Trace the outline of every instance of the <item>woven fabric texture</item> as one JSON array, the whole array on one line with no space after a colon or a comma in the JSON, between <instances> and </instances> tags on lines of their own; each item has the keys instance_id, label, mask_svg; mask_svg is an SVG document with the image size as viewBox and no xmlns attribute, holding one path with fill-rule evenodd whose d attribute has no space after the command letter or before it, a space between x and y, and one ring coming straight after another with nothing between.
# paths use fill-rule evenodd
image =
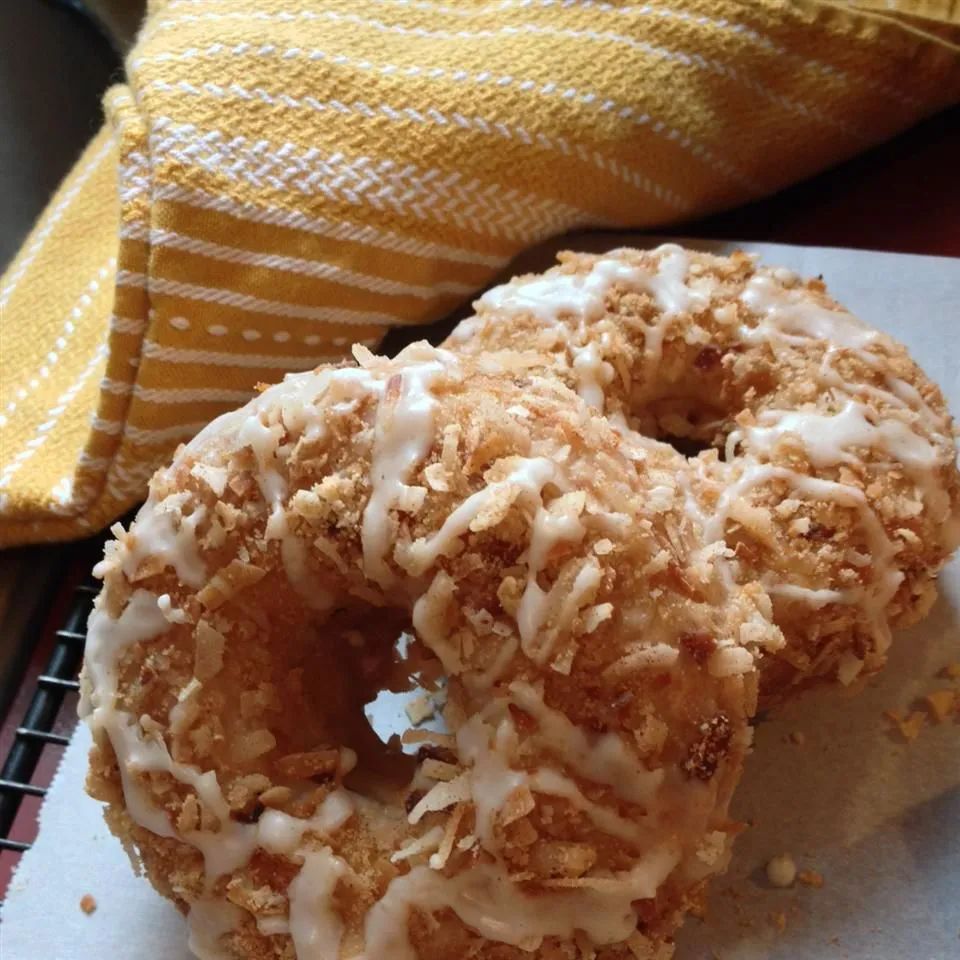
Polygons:
<instances>
[{"instance_id":1,"label":"woven fabric texture","mask_svg":"<svg viewBox=\"0 0 960 960\"><path fill-rule=\"evenodd\" d=\"M521 250L550 235L585 226L653 228L760 197L873 145L960 97L960 9L952 2L857 2L686 0L621 4L566 0L354 0L342 3L286 0L155 0L127 64L127 82L106 94L106 123L55 197L0 283L0 545L86 536L143 498L150 473L208 420L250 398L256 384L342 357L354 341L375 345L390 326L432 322L469 298Z\"/></svg>"}]
</instances>

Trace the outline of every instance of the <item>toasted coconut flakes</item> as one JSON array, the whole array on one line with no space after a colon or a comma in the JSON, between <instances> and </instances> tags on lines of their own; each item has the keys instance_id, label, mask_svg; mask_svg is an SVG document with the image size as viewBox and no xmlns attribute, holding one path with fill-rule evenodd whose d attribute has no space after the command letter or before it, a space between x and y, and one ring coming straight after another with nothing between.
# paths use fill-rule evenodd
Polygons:
<instances>
[{"instance_id":1,"label":"toasted coconut flakes","mask_svg":"<svg viewBox=\"0 0 960 960\"><path fill-rule=\"evenodd\" d=\"M570 674L578 649L578 645L574 643L568 643L552 661L550 664L551 669L560 674L566 676Z\"/></svg>"},{"instance_id":2,"label":"toasted coconut flakes","mask_svg":"<svg viewBox=\"0 0 960 960\"><path fill-rule=\"evenodd\" d=\"M362 344L354 343L351 348L352 355L360 367L366 369L370 369L376 367L379 358L367 347Z\"/></svg>"},{"instance_id":3,"label":"toasted coconut flakes","mask_svg":"<svg viewBox=\"0 0 960 960\"><path fill-rule=\"evenodd\" d=\"M223 495L229 475L227 469L223 467L217 467L197 462L193 465L190 471L191 475L200 480L218 497Z\"/></svg>"},{"instance_id":4,"label":"toasted coconut flakes","mask_svg":"<svg viewBox=\"0 0 960 960\"><path fill-rule=\"evenodd\" d=\"M417 824L427 813L446 809L456 803L469 800L471 796L469 775L465 773L450 782L441 781L435 784L419 801L410 812L408 816L408 823Z\"/></svg>"},{"instance_id":5,"label":"toasted coconut flakes","mask_svg":"<svg viewBox=\"0 0 960 960\"><path fill-rule=\"evenodd\" d=\"M920 711L913 711L908 716L898 711L885 711L884 716L894 723L902 736L909 742L916 739L925 723L926 719L925 714Z\"/></svg>"},{"instance_id":6,"label":"toasted coconut flakes","mask_svg":"<svg viewBox=\"0 0 960 960\"><path fill-rule=\"evenodd\" d=\"M441 452L441 461L449 473L452 474L458 466L458 450L462 429L459 423L453 423L446 426L443 431L443 442Z\"/></svg>"},{"instance_id":7,"label":"toasted coconut flakes","mask_svg":"<svg viewBox=\"0 0 960 960\"><path fill-rule=\"evenodd\" d=\"M391 863L397 863L402 862L420 854L431 852L437 849L445 837L445 829L438 825L433 827L421 836L416 838L390 856Z\"/></svg>"},{"instance_id":8,"label":"toasted coconut flakes","mask_svg":"<svg viewBox=\"0 0 960 960\"><path fill-rule=\"evenodd\" d=\"M96 911L97 907L97 901L91 894L87 893L82 896L79 906L82 912L87 915L90 915Z\"/></svg>"},{"instance_id":9,"label":"toasted coconut flakes","mask_svg":"<svg viewBox=\"0 0 960 960\"><path fill-rule=\"evenodd\" d=\"M642 756L647 756L658 753L665 744L669 731L665 722L652 714L647 714L644 718L642 726L634 730L633 734L639 751Z\"/></svg>"},{"instance_id":10,"label":"toasted coconut flakes","mask_svg":"<svg viewBox=\"0 0 960 960\"><path fill-rule=\"evenodd\" d=\"M292 799L293 792L289 787L279 785L273 786L261 793L258 797L259 802L265 807L276 808L282 807Z\"/></svg>"},{"instance_id":11,"label":"toasted coconut flakes","mask_svg":"<svg viewBox=\"0 0 960 960\"><path fill-rule=\"evenodd\" d=\"M336 544L328 537L320 535L314 538L313 543L314 547L334 565L338 572L343 573L347 573L348 569L337 548Z\"/></svg>"},{"instance_id":12,"label":"toasted coconut flakes","mask_svg":"<svg viewBox=\"0 0 960 960\"><path fill-rule=\"evenodd\" d=\"M503 483L487 487L488 495L474 518L470 521L469 528L471 532L478 533L497 526L507 515L514 502L521 493L523 488L518 484L514 483Z\"/></svg>"},{"instance_id":13,"label":"toasted coconut flakes","mask_svg":"<svg viewBox=\"0 0 960 960\"><path fill-rule=\"evenodd\" d=\"M473 833L468 833L461 838L456 844L456 848L461 851L466 851L473 847L477 842L477 838Z\"/></svg>"},{"instance_id":14,"label":"toasted coconut flakes","mask_svg":"<svg viewBox=\"0 0 960 960\"><path fill-rule=\"evenodd\" d=\"M586 873L596 862L598 852L591 845L583 843L548 840L535 845L531 851L531 865L541 876L562 877L579 877Z\"/></svg>"},{"instance_id":15,"label":"toasted coconut flakes","mask_svg":"<svg viewBox=\"0 0 960 960\"><path fill-rule=\"evenodd\" d=\"M475 630L478 636L485 636L492 631L494 623L494 617L485 609L477 610L469 607L465 607L463 612L467 620Z\"/></svg>"},{"instance_id":16,"label":"toasted coconut flakes","mask_svg":"<svg viewBox=\"0 0 960 960\"><path fill-rule=\"evenodd\" d=\"M629 674L639 670L656 669L670 669L679 657L679 650L666 644L657 643L648 646L636 645L630 651L604 669L603 676L613 678Z\"/></svg>"},{"instance_id":17,"label":"toasted coconut flakes","mask_svg":"<svg viewBox=\"0 0 960 960\"><path fill-rule=\"evenodd\" d=\"M186 834L192 832L197 829L200 819L200 808L195 794L190 793L182 801L181 808L176 821L178 831L182 834Z\"/></svg>"},{"instance_id":18,"label":"toasted coconut flakes","mask_svg":"<svg viewBox=\"0 0 960 960\"><path fill-rule=\"evenodd\" d=\"M800 871L797 873L797 881L805 886L817 889L824 887L825 881L821 873L815 870L809 869Z\"/></svg>"},{"instance_id":19,"label":"toasted coconut flakes","mask_svg":"<svg viewBox=\"0 0 960 960\"><path fill-rule=\"evenodd\" d=\"M752 654L747 650L741 647L726 646L716 649L707 662L707 669L711 676L721 678L743 674L748 672L754 667L754 659Z\"/></svg>"},{"instance_id":20,"label":"toasted coconut flakes","mask_svg":"<svg viewBox=\"0 0 960 960\"><path fill-rule=\"evenodd\" d=\"M661 549L653 558L644 565L640 572L643 577L650 577L667 569L672 559L671 555L668 550Z\"/></svg>"},{"instance_id":21,"label":"toasted coconut flakes","mask_svg":"<svg viewBox=\"0 0 960 960\"><path fill-rule=\"evenodd\" d=\"M456 738L452 735L429 730L406 730L401 737L401 742L405 744L421 743L425 742L448 748L454 750L456 749Z\"/></svg>"},{"instance_id":22,"label":"toasted coconut flakes","mask_svg":"<svg viewBox=\"0 0 960 960\"><path fill-rule=\"evenodd\" d=\"M427 757L421 765L421 771L427 778L438 781L451 781L457 777L462 771L457 765Z\"/></svg>"},{"instance_id":23,"label":"toasted coconut flakes","mask_svg":"<svg viewBox=\"0 0 960 960\"><path fill-rule=\"evenodd\" d=\"M325 748L317 751L294 753L281 757L274 762L274 769L283 776L295 779L310 779L314 777L332 777L338 770L341 764L341 756L339 750L332 748Z\"/></svg>"},{"instance_id":24,"label":"toasted coconut flakes","mask_svg":"<svg viewBox=\"0 0 960 960\"><path fill-rule=\"evenodd\" d=\"M849 651L845 651L841 657L837 669L837 677L841 684L845 686L849 686L863 670L864 662Z\"/></svg>"},{"instance_id":25,"label":"toasted coconut flakes","mask_svg":"<svg viewBox=\"0 0 960 960\"><path fill-rule=\"evenodd\" d=\"M787 917L785 911L778 911L770 913L769 917L771 923L778 933L784 933L787 927Z\"/></svg>"},{"instance_id":26,"label":"toasted coconut flakes","mask_svg":"<svg viewBox=\"0 0 960 960\"><path fill-rule=\"evenodd\" d=\"M520 785L509 794L501 808L499 818L502 825L507 826L532 812L535 807L535 801L532 793L526 786Z\"/></svg>"},{"instance_id":27,"label":"toasted coconut flakes","mask_svg":"<svg viewBox=\"0 0 960 960\"><path fill-rule=\"evenodd\" d=\"M713 831L706 835L698 847L696 853L697 858L709 866L715 865L720 859L726 849L727 839L727 835L721 831Z\"/></svg>"},{"instance_id":28,"label":"toasted coconut flakes","mask_svg":"<svg viewBox=\"0 0 960 960\"><path fill-rule=\"evenodd\" d=\"M425 693L421 693L413 700L404 705L405 713L412 724L419 725L434 715L436 711L435 705L431 698Z\"/></svg>"},{"instance_id":29,"label":"toasted coconut flakes","mask_svg":"<svg viewBox=\"0 0 960 960\"><path fill-rule=\"evenodd\" d=\"M774 507L774 511L780 519L786 519L794 515L801 508L801 502L797 499L789 498L782 501Z\"/></svg>"},{"instance_id":30,"label":"toasted coconut flakes","mask_svg":"<svg viewBox=\"0 0 960 960\"><path fill-rule=\"evenodd\" d=\"M429 858L429 866L435 870L441 870L446 864L453 849L459 827L467 806L461 802L455 806L445 825L443 839L436 853Z\"/></svg>"},{"instance_id":31,"label":"toasted coconut flakes","mask_svg":"<svg viewBox=\"0 0 960 960\"><path fill-rule=\"evenodd\" d=\"M956 690L942 689L931 692L924 698L937 723L942 723L957 708L958 696Z\"/></svg>"},{"instance_id":32,"label":"toasted coconut flakes","mask_svg":"<svg viewBox=\"0 0 960 960\"><path fill-rule=\"evenodd\" d=\"M269 730L263 728L241 734L230 743L230 755L233 762L242 763L250 761L271 751L276 745L276 738Z\"/></svg>"},{"instance_id":33,"label":"toasted coconut flakes","mask_svg":"<svg viewBox=\"0 0 960 960\"><path fill-rule=\"evenodd\" d=\"M262 579L266 573L264 569L240 560L233 560L217 572L211 580L197 595L198 600L209 610L217 609L238 592Z\"/></svg>"},{"instance_id":34,"label":"toasted coconut flakes","mask_svg":"<svg viewBox=\"0 0 960 960\"><path fill-rule=\"evenodd\" d=\"M592 606L585 609L580 615L582 624L581 633L587 635L592 633L604 622L612 617L613 613L613 604L608 602Z\"/></svg>"},{"instance_id":35,"label":"toasted coconut flakes","mask_svg":"<svg viewBox=\"0 0 960 960\"><path fill-rule=\"evenodd\" d=\"M509 874L509 879L511 883L516 884L536 879L536 875L531 871L522 871L520 872Z\"/></svg>"},{"instance_id":36,"label":"toasted coconut flakes","mask_svg":"<svg viewBox=\"0 0 960 960\"><path fill-rule=\"evenodd\" d=\"M422 472L428 486L432 489L439 492L450 492L451 488L449 473L445 465L439 462L429 464Z\"/></svg>"},{"instance_id":37,"label":"toasted coconut flakes","mask_svg":"<svg viewBox=\"0 0 960 960\"><path fill-rule=\"evenodd\" d=\"M788 527L789 532L795 536L803 536L810 532L811 526L810 518L804 517L793 519Z\"/></svg>"},{"instance_id":38,"label":"toasted coconut flakes","mask_svg":"<svg viewBox=\"0 0 960 960\"><path fill-rule=\"evenodd\" d=\"M605 556L611 553L614 549L614 545L612 541L607 538L602 538L593 545L593 551L599 556Z\"/></svg>"},{"instance_id":39,"label":"toasted coconut flakes","mask_svg":"<svg viewBox=\"0 0 960 960\"><path fill-rule=\"evenodd\" d=\"M415 486L403 485L400 496L397 501L397 507L398 511L412 515L416 515L422 508L426 498L427 490L425 486Z\"/></svg>"},{"instance_id":40,"label":"toasted coconut flakes","mask_svg":"<svg viewBox=\"0 0 960 960\"><path fill-rule=\"evenodd\" d=\"M219 673L223 666L223 657L225 642L225 637L205 620L200 620L197 624L195 631L194 675L201 681L207 680Z\"/></svg>"},{"instance_id":41,"label":"toasted coconut flakes","mask_svg":"<svg viewBox=\"0 0 960 960\"><path fill-rule=\"evenodd\" d=\"M214 508L216 514L225 531L229 532L235 529L236 523L240 515L240 511L234 506L224 501L218 501Z\"/></svg>"}]
</instances>

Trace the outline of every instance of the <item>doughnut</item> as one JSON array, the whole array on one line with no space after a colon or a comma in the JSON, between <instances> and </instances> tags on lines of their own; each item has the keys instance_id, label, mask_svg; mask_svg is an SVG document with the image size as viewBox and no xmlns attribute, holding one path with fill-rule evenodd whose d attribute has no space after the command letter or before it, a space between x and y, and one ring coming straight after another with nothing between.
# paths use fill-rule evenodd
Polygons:
<instances>
[{"instance_id":1,"label":"doughnut","mask_svg":"<svg viewBox=\"0 0 960 960\"><path fill-rule=\"evenodd\" d=\"M551 357L527 350L471 355L416 343L391 360L355 347L356 362L293 375L207 427L151 480L148 500L127 531L118 525L95 572L105 582L90 620L80 708L94 734L87 786L136 865L187 916L191 948L198 957L237 960L446 960L458 956L507 960L661 960L672 953L672 935L685 912L698 906L708 877L724 869L738 825L727 812L750 742L762 663L778 656L785 642L761 578L731 577L724 542L709 540L706 504L720 496L715 462L696 470L674 447L638 433L627 441L590 389L583 398L553 371ZM368 723L363 708L382 692L419 689L442 705L443 730L412 729L383 743Z\"/></svg>"},{"instance_id":2,"label":"doughnut","mask_svg":"<svg viewBox=\"0 0 960 960\"><path fill-rule=\"evenodd\" d=\"M542 275L523 276L487 292L474 304L475 314L456 327L444 346L464 355L526 349L548 358L547 368L607 418L629 442L636 433L670 440L691 453L685 476L706 542L726 546L725 574L738 583L760 583L773 600L774 618L787 642L760 665L761 706L773 705L800 688L825 679L849 685L882 667L893 628L921 619L935 598L935 576L960 541L960 487L953 425L940 392L895 340L867 326L830 298L821 280L803 281L790 270L764 268L743 252L722 258L668 244L651 251L619 249L603 255L561 253L558 265Z\"/></svg>"}]
</instances>

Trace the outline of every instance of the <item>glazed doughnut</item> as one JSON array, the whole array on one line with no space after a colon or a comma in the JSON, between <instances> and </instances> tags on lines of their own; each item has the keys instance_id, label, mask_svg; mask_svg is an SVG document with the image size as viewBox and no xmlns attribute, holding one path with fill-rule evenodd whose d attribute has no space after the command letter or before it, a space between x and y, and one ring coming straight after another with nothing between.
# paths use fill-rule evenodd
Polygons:
<instances>
[{"instance_id":1,"label":"glazed doughnut","mask_svg":"<svg viewBox=\"0 0 960 960\"><path fill-rule=\"evenodd\" d=\"M697 474L671 446L637 436L627 445L607 420L552 373L544 356L506 352L473 358L415 343L391 361L356 347L357 363L294 375L204 430L151 482L150 497L127 533L119 525L96 572L105 582L90 623L80 707L95 734L87 789L107 804L106 820L156 887L188 915L192 950L200 957L401 960L667 957L675 927L710 875L724 868L737 830L726 810L749 745L759 663L784 644L763 588L726 577L720 544L706 544L699 505L714 496L710 471ZM408 731L416 755L378 741L362 708L382 690L416 685L445 692L445 732Z\"/></svg>"},{"instance_id":2,"label":"glazed doughnut","mask_svg":"<svg viewBox=\"0 0 960 960\"><path fill-rule=\"evenodd\" d=\"M890 628L921 618L935 599L935 575L960 541L960 490L953 427L941 394L896 341L864 325L830 298L821 280L803 282L788 270L763 268L742 252L722 258L668 244L651 251L620 249L604 255L560 254L560 265L539 276L521 277L489 291L475 303L476 315L457 326L446 346L465 354L526 348L550 356L549 369L621 429L626 444L635 433L709 445L713 448L689 460L705 539L728 547L728 575L742 583L759 581L770 594L787 645L762 663L761 700L771 704L795 688L827 677L848 684L879 669L890 642Z\"/></svg>"}]
</instances>

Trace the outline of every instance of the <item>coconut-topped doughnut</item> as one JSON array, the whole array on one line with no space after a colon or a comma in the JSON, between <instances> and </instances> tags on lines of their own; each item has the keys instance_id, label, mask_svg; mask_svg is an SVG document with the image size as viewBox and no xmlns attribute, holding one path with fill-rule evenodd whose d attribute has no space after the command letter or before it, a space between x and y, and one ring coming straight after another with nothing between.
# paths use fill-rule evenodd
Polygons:
<instances>
[{"instance_id":1,"label":"coconut-topped doughnut","mask_svg":"<svg viewBox=\"0 0 960 960\"><path fill-rule=\"evenodd\" d=\"M829 297L822 281L804 281L788 270L763 268L750 255L713 256L666 245L651 251L620 249L604 255L560 254L560 265L539 276L522 277L486 293L448 340L450 349L469 354L508 349L529 349L550 356L550 370L618 426L629 444L635 432L714 446L689 462L701 482L694 497L707 540L728 547L729 575L738 582L758 581L770 592L787 645L763 665L761 697L772 702L793 687L820 678L837 678L846 685L882 666L892 627L919 619L935 599L935 575L960 541L960 486L953 426L940 392L896 341L864 324Z\"/></svg>"},{"instance_id":2,"label":"coconut-topped doughnut","mask_svg":"<svg viewBox=\"0 0 960 960\"><path fill-rule=\"evenodd\" d=\"M662 957L682 912L696 902L706 878L724 867L734 832L726 811L749 741L759 662L784 643L762 589L726 578L717 545L706 546L698 502L712 495L681 454L653 440L624 441L600 413L545 370L545 359L505 352L477 360L415 343L392 361L358 349L356 364L287 377L241 410L216 420L152 480L149 499L128 531L119 528L97 571L105 583L90 622L81 707L95 735L88 789L107 803L107 820L158 889L188 914L192 949L201 958L422 960L455 958ZM410 731L384 745L368 725L362 708L382 690L417 685L446 695L445 732Z\"/></svg>"}]
</instances>

